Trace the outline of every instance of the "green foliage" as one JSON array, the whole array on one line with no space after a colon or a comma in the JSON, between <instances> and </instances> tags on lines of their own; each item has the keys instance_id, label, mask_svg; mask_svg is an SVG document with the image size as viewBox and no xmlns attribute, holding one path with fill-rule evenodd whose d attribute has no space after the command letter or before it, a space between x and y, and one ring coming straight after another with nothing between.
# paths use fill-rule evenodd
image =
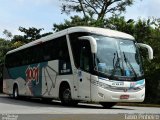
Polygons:
<instances>
[{"instance_id":1,"label":"green foliage","mask_svg":"<svg viewBox=\"0 0 160 120\"><path fill-rule=\"evenodd\" d=\"M119 14L126 11L126 7L129 6L131 6L133 4L134 0L61 0L62 2L62 4L61 9L62 13L70 14L72 12L83 13L84 17L85 17L89 16L87 17L93 18L93 16L96 17L96 20L100 20L99 19L103 20L106 14L110 13L115 14Z\"/></svg>"},{"instance_id":2,"label":"green foliage","mask_svg":"<svg viewBox=\"0 0 160 120\"><path fill-rule=\"evenodd\" d=\"M6 29L3 31L3 33L6 37L7 38L11 38L12 37L12 33Z\"/></svg>"},{"instance_id":3,"label":"green foliage","mask_svg":"<svg viewBox=\"0 0 160 120\"><path fill-rule=\"evenodd\" d=\"M55 24L53 25L53 29L54 31L58 31L63 30L70 27L79 26L91 26L95 27L99 26L104 27L104 22L106 21L102 20L96 20L88 17L84 17L82 18L78 16L74 16L69 18L72 20L68 21L70 20L65 20L65 22L60 24Z\"/></svg>"},{"instance_id":4,"label":"green foliage","mask_svg":"<svg viewBox=\"0 0 160 120\"><path fill-rule=\"evenodd\" d=\"M19 41L23 43L27 43L28 41L29 40L25 39L25 37L21 35L14 35L11 41L13 42L11 43L18 42Z\"/></svg>"},{"instance_id":5,"label":"green foliage","mask_svg":"<svg viewBox=\"0 0 160 120\"><path fill-rule=\"evenodd\" d=\"M41 34L39 33L44 29L42 28L38 29L34 27L29 28L27 29L23 27L19 27L19 30L24 33L23 37L22 35L14 35L11 41L12 45L10 46L13 48L17 48L25 44L40 38L43 37L47 36L48 35L52 34L52 32Z\"/></svg>"},{"instance_id":6,"label":"green foliage","mask_svg":"<svg viewBox=\"0 0 160 120\"><path fill-rule=\"evenodd\" d=\"M12 47L14 49L19 47L25 44L24 42L20 41L15 41L17 42L13 42L11 45L11 49Z\"/></svg>"},{"instance_id":7,"label":"green foliage","mask_svg":"<svg viewBox=\"0 0 160 120\"><path fill-rule=\"evenodd\" d=\"M125 19L122 15L121 17L115 16L113 16L107 19L106 20L106 28L110 28L111 29L120 31L133 35L134 34L134 30L135 26L134 25L135 21L131 19L127 21Z\"/></svg>"},{"instance_id":8,"label":"green foliage","mask_svg":"<svg viewBox=\"0 0 160 120\"><path fill-rule=\"evenodd\" d=\"M5 55L11 48L11 46L10 41L8 41L4 39L0 38L0 64L4 63L4 59Z\"/></svg>"},{"instance_id":9,"label":"green foliage","mask_svg":"<svg viewBox=\"0 0 160 120\"><path fill-rule=\"evenodd\" d=\"M27 42L30 42L35 40L41 38L40 32L44 29L42 28L38 29L34 27L31 27L30 29L30 27L27 29L23 27L19 27L19 30L25 34L24 37L25 40L27 40Z\"/></svg>"}]
</instances>

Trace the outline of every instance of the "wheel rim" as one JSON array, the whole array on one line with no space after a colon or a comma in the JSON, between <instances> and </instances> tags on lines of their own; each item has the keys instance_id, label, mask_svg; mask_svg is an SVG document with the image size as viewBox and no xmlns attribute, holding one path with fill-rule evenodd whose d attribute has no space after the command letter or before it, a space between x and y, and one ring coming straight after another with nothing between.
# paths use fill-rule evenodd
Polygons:
<instances>
[{"instance_id":1,"label":"wheel rim","mask_svg":"<svg viewBox=\"0 0 160 120\"><path fill-rule=\"evenodd\" d=\"M63 93L63 99L67 104L71 99L71 94L69 89L66 89Z\"/></svg>"},{"instance_id":2,"label":"wheel rim","mask_svg":"<svg viewBox=\"0 0 160 120\"><path fill-rule=\"evenodd\" d=\"M14 97L17 98L18 96L18 92L17 88L15 88L14 93Z\"/></svg>"}]
</instances>

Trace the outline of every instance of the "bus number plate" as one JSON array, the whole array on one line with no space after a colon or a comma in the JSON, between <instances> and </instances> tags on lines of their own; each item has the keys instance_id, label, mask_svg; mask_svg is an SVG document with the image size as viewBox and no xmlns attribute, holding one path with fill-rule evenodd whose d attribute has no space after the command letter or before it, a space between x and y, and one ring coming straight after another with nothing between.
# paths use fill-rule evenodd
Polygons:
<instances>
[{"instance_id":1,"label":"bus number plate","mask_svg":"<svg viewBox=\"0 0 160 120\"><path fill-rule=\"evenodd\" d=\"M121 94L120 99L129 99L129 95L122 95Z\"/></svg>"}]
</instances>

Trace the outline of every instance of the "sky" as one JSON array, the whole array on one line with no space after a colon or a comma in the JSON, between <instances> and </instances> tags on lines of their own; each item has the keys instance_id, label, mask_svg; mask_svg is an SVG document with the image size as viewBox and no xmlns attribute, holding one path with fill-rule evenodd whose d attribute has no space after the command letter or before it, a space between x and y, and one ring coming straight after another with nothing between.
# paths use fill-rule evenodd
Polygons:
<instances>
[{"instance_id":1,"label":"sky","mask_svg":"<svg viewBox=\"0 0 160 120\"><path fill-rule=\"evenodd\" d=\"M44 28L43 32L53 32L52 28L54 23L63 23L65 19L69 19L69 16L62 14L60 9L61 4L60 0L0 0L0 38L5 38L5 36L3 33L4 29L6 29L12 33L14 35L18 35L23 34L17 29L21 26L26 28L33 27L40 28ZM137 20L139 18L146 19L150 17L160 18L160 12L159 14L160 8L160 0L135 0L134 6L128 7L126 13L122 14L123 15L128 19L135 19Z\"/></svg>"}]
</instances>

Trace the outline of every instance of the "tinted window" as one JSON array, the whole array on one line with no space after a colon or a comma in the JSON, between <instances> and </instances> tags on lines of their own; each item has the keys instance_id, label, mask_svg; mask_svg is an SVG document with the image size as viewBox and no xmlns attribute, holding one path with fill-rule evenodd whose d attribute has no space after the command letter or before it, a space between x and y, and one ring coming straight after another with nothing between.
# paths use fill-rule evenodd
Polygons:
<instances>
[{"instance_id":1,"label":"tinted window","mask_svg":"<svg viewBox=\"0 0 160 120\"><path fill-rule=\"evenodd\" d=\"M42 43L41 43L37 45L21 50L17 52L6 55L6 66L9 67L15 67L30 64L42 62L47 61L54 60L58 59L66 61L70 61L69 58L69 54L67 44L66 37L64 36Z\"/></svg>"},{"instance_id":2,"label":"tinted window","mask_svg":"<svg viewBox=\"0 0 160 120\"><path fill-rule=\"evenodd\" d=\"M78 33L73 33L69 35L70 39L71 46L74 59L75 66L78 68L80 67L80 40L78 40L78 37L84 36L88 35L88 33L80 32L76 32Z\"/></svg>"},{"instance_id":3,"label":"tinted window","mask_svg":"<svg viewBox=\"0 0 160 120\"><path fill-rule=\"evenodd\" d=\"M73 55L75 66L78 68L80 68L85 71L89 72L93 66L93 61L91 51L90 45L89 41L85 40L79 40L78 37L85 36L89 35L89 33L79 32L81 33L73 33L69 35L70 37L70 41Z\"/></svg>"},{"instance_id":4,"label":"tinted window","mask_svg":"<svg viewBox=\"0 0 160 120\"><path fill-rule=\"evenodd\" d=\"M92 64L91 60L92 62L91 55L91 50L89 41L85 40L83 40L79 43L81 43L80 46L80 68L85 71L89 72L91 69L91 62Z\"/></svg>"}]
</instances>

